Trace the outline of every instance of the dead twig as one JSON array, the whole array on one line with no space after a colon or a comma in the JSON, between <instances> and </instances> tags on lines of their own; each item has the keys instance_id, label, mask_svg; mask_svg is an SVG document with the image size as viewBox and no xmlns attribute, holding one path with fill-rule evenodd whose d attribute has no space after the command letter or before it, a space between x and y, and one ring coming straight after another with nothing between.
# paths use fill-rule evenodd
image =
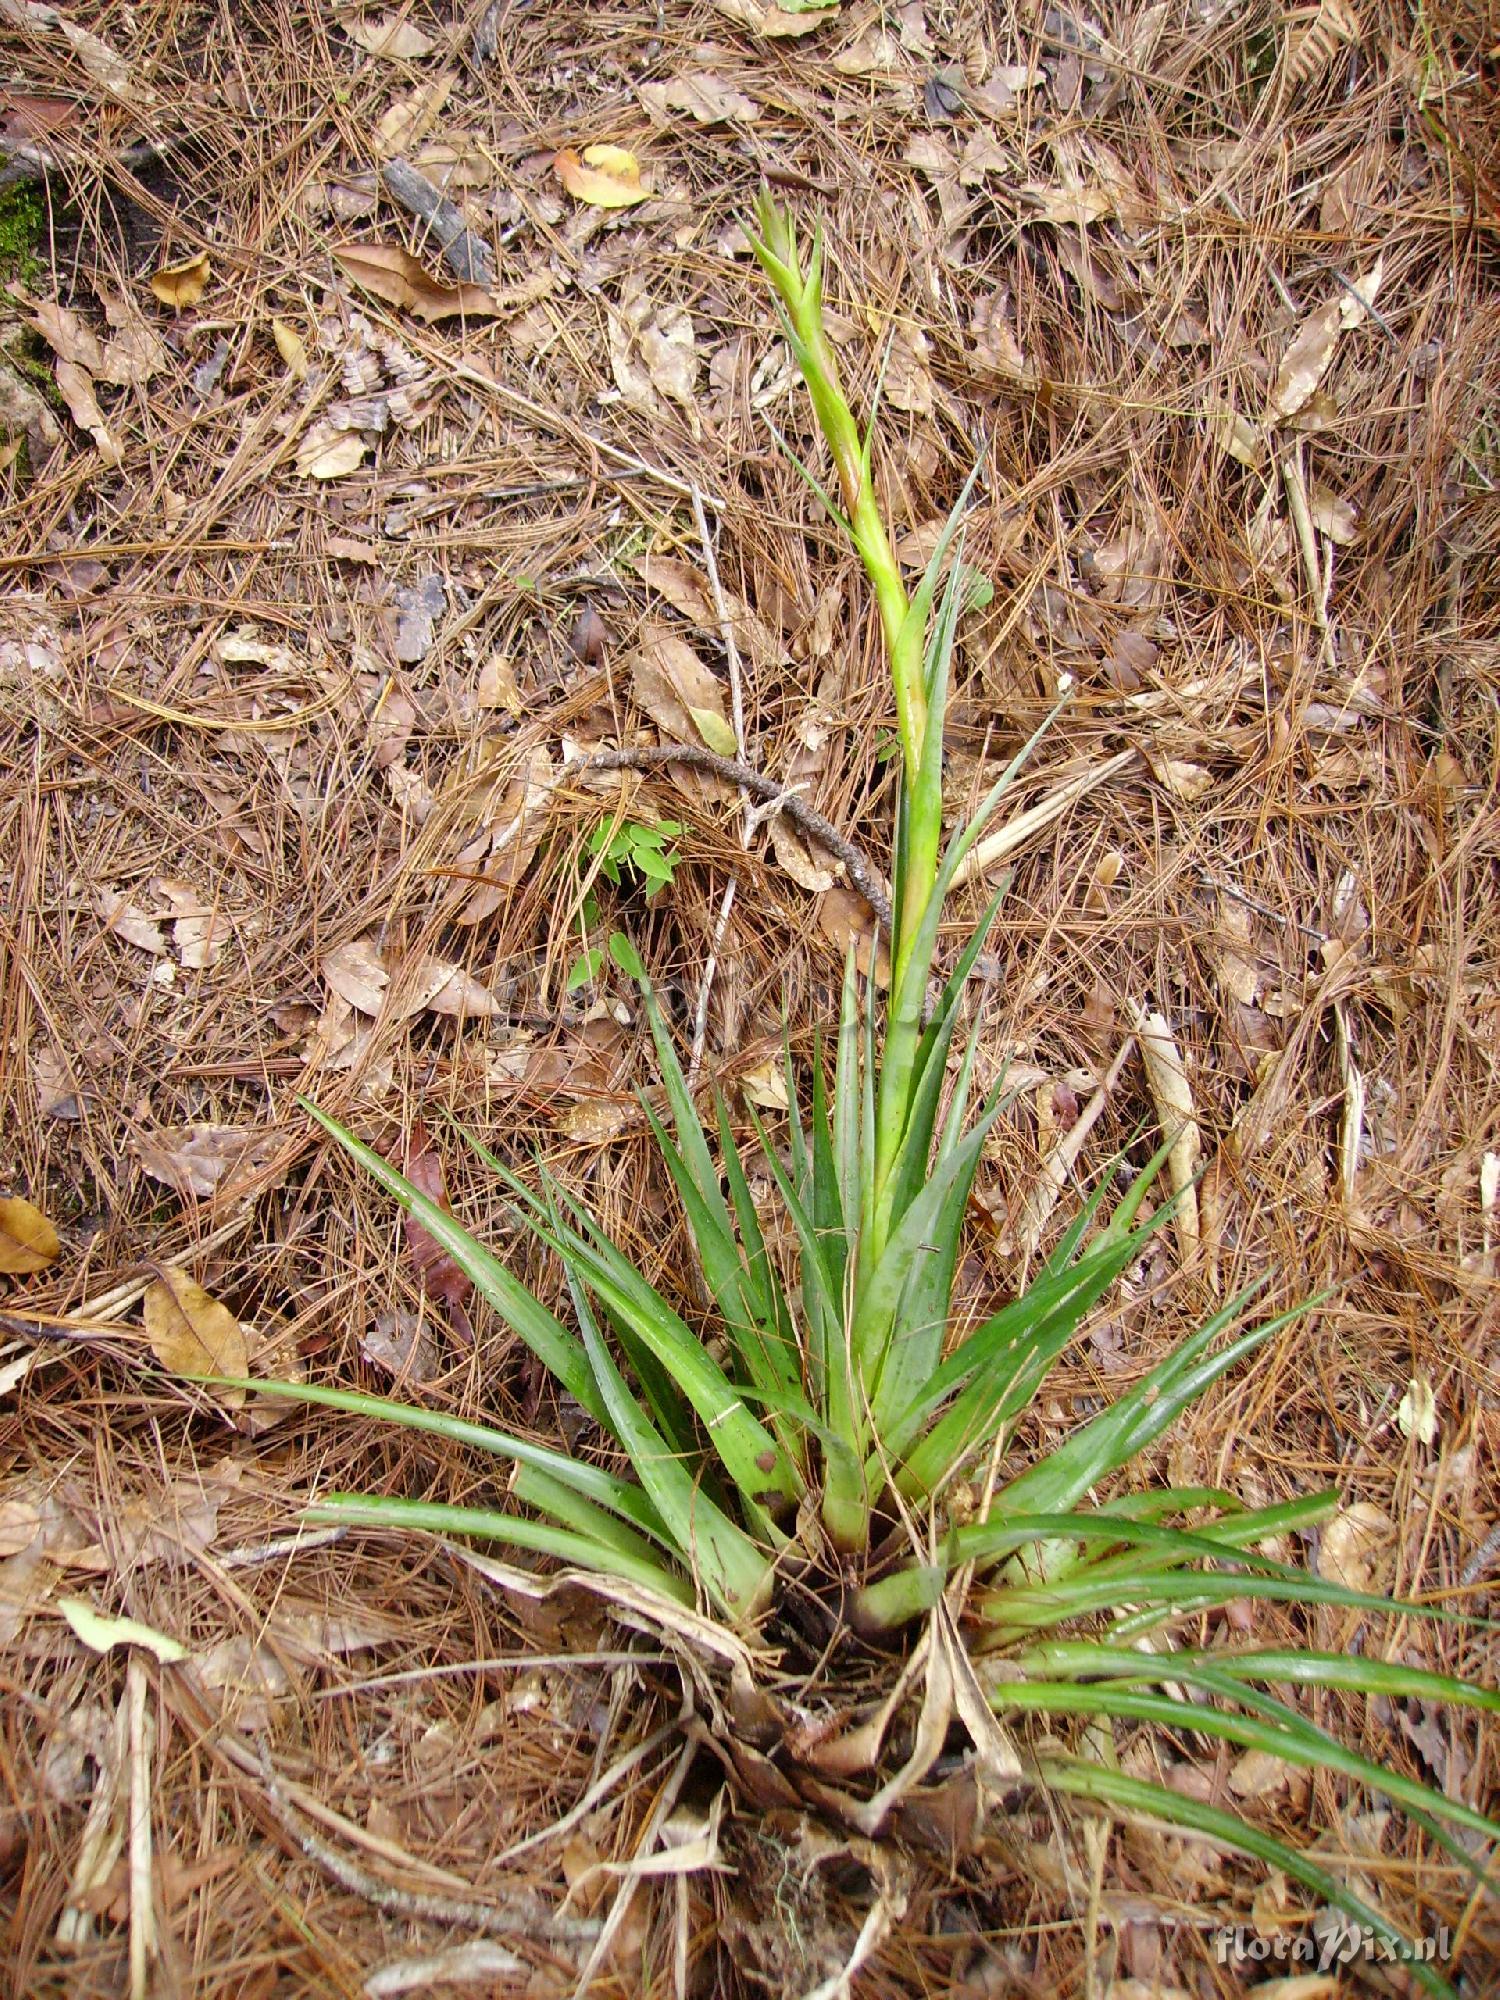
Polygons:
<instances>
[{"instance_id":1,"label":"dead twig","mask_svg":"<svg viewBox=\"0 0 1500 2000\"><path fill-rule=\"evenodd\" d=\"M432 182L402 157L394 157L381 170L381 180L388 194L410 213L417 217L429 230L441 248L443 260L460 282L475 282L488 287L495 283L494 259L487 244L469 230L458 207L446 198Z\"/></svg>"}]
</instances>

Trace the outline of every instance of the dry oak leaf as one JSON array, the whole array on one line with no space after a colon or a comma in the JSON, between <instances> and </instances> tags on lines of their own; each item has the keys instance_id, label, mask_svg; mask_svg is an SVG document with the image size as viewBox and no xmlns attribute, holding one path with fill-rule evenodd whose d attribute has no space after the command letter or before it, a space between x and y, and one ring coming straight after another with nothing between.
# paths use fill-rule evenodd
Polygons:
<instances>
[{"instance_id":1,"label":"dry oak leaf","mask_svg":"<svg viewBox=\"0 0 1500 2000\"><path fill-rule=\"evenodd\" d=\"M411 21L392 11L384 14L344 16L338 21L345 34L367 53L390 60L414 60L426 56L437 46L436 41Z\"/></svg>"},{"instance_id":2,"label":"dry oak leaf","mask_svg":"<svg viewBox=\"0 0 1500 2000\"><path fill-rule=\"evenodd\" d=\"M180 1195L202 1197L217 1195L228 1198L248 1192L280 1143L276 1134L266 1129L198 1123L136 1135L133 1142L143 1170L148 1176L174 1188Z\"/></svg>"},{"instance_id":3,"label":"dry oak leaf","mask_svg":"<svg viewBox=\"0 0 1500 2000\"><path fill-rule=\"evenodd\" d=\"M433 278L416 258L399 246L354 244L337 247L331 252L340 269L357 285L384 301L415 313L419 318L431 322L461 314L494 316L498 310L494 297L484 287L471 283L449 285Z\"/></svg>"},{"instance_id":4,"label":"dry oak leaf","mask_svg":"<svg viewBox=\"0 0 1500 2000\"><path fill-rule=\"evenodd\" d=\"M77 26L50 8L27 9L36 25L57 26L90 76L112 95L125 102L144 107L156 103L156 94L149 86L132 80L128 62L113 47L91 31Z\"/></svg>"},{"instance_id":5,"label":"dry oak leaf","mask_svg":"<svg viewBox=\"0 0 1500 2000\"><path fill-rule=\"evenodd\" d=\"M188 1273L176 1267L160 1266L160 1275L147 1286L143 1301L143 1315L151 1348L160 1366L176 1376L245 1376L249 1362L245 1331L229 1309L206 1292ZM244 1391L227 1391L223 1399L233 1407L243 1401Z\"/></svg>"},{"instance_id":6,"label":"dry oak leaf","mask_svg":"<svg viewBox=\"0 0 1500 2000\"><path fill-rule=\"evenodd\" d=\"M38 1272L54 1261L60 1253L61 1245L57 1231L42 1211L23 1196L0 1197L0 1273L15 1276Z\"/></svg>"},{"instance_id":7,"label":"dry oak leaf","mask_svg":"<svg viewBox=\"0 0 1500 2000\"><path fill-rule=\"evenodd\" d=\"M661 124L671 123L672 113L684 113L703 125L754 122L760 116L760 107L755 101L732 87L711 70L679 76L668 81L641 85L638 94L649 114Z\"/></svg>"},{"instance_id":8,"label":"dry oak leaf","mask_svg":"<svg viewBox=\"0 0 1500 2000\"><path fill-rule=\"evenodd\" d=\"M596 144L585 148L582 155L570 148L561 149L554 157L554 169L568 192L588 205L609 209L625 208L646 199L650 191L641 185L639 161L627 149L605 144Z\"/></svg>"},{"instance_id":9,"label":"dry oak leaf","mask_svg":"<svg viewBox=\"0 0 1500 2000\"><path fill-rule=\"evenodd\" d=\"M200 252L191 258L160 268L149 280L150 289L159 302L175 310L190 308L199 302L211 278L210 261L207 252Z\"/></svg>"}]
</instances>

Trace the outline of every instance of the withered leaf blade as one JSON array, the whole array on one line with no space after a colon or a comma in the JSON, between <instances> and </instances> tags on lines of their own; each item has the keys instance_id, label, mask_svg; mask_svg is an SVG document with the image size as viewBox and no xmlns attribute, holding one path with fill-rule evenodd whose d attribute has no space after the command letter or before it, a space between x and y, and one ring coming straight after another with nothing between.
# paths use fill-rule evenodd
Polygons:
<instances>
[{"instance_id":1,"label":"withered leaf blade","mask_svg":"<svg viewBox=\"0 0 1500 2000\"><path fill-rule=\"evenodd\" d=\"M245 1331L229 1309L209 1295L188 1273L177 1267L162 1266L159 1277L147 1287L143 1301L143 1315L152 1350L161 1366L176 1376L197 1377L208 1375L244 1377L249 1362ZM221 1396L228 1406L236 1408L243 1399L243 1391L226 1391Z\"/></svg>"},{"instance_id":2,"label":"withered leaf blade","mask_svg":"<svg viewBox=\"0 0 1500 2000\"><path fill-rule=\"evenodd\" d=\"M386 302L412 312L428 323L454 316L494 316L498 310L494 297L482 286L471 283L448 285L432 277L415 257L398 245L354 244L336 247L331 254L339 267L355 284Z\"/></svg>"},{"instance_id":3,"label":"withered leaf blade","mask_svg":"<svg viewBox=\"0 0 1500 2000\"><path fill-rule=\"evenodd\" d=\"M23 1196L0 1197L0 1273L13 1276L33 1274L44 1269L58 1257L62 1245L56 1229L42 1211Z\"/></svg>"}]
</instances>

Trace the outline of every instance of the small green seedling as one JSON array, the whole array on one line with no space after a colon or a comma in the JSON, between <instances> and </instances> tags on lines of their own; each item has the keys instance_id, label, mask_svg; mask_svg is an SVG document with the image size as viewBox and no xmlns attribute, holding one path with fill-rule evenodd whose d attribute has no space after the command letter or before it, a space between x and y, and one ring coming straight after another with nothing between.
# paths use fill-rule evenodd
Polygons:
<instances>
[{"instance_id":1,"label":"small green seedling","mask_svg":"<svg viewBox=\"0 0 1500 2000\"><path fill-rule=\"evenodd\" d=\"M627 820L600 824L588 838L584 849L594 864L585 871L585 880L601 876L617 889L643 886L648 901L672 883L675 869L682 858L674 844L683 836L682 823L665 819L648 825ZM604 957L601 947L588 945L571 966L566 983L567 993L573 993L599 976ZM585 940L594 934L602 919L596 891L591 887L585 890L578 905L579 922Z\"/></svg>"}]
</instances>

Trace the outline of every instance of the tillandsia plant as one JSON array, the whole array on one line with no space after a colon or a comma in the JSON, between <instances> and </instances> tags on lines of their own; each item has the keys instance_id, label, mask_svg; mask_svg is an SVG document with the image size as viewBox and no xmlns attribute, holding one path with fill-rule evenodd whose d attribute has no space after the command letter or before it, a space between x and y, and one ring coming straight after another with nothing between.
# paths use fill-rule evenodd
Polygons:
<instances>
[{"instance_id":1,"label":"tillandsia plant","mask_svg":"<svg viewBox=\"0 0 1500 2000\"><path fill-rule=\"evenodd\" d=\"M1306 1308L1246 1324L1250 1291L1230 1301L1131 1388L1046 1455L1015 1470L1012 1443L1055 1363L1172 1209L1146 1207L1166 1146L1113 1202L1118 1176L1107 1175L1019 1296L967 1332L954 1327L952 1296L968 1196L986 1139L1004 1107L1003 1082L973 1106L981 1015L954 1049L969 978L996 909L993 903L934 996L940 917L955 876L1031 745L1027 745L963 823L945 824L942 738L966 571L960 559L967 486L915 591L907 593L871 476L874 424L856 425L824 327L820 239L804 265L790 218L763 197L755 245L836 471L831 492L806 475L857 550L873 589L891 674L900 750L887 996L847 965L829 1078L816 1042L804 1092L788 1047L785 1145L753 1113L757 1174L775 1184L793 1251L773 1256L724 1101L705 1127L638 954L622 936L610 940L616 966L637 980L664 1087L665 1118L646 1113L688 1225L712 1314L691 1319L637 1268L588 1211L543 1172L529 1183L470 1137L565 1276L570 1312L563 1318L377 1153L312 1105L311 1114L437 1241L599 1429L599 1462L421 1408L329 1387L271 1385L274 1392L428 1431L512 1462L510 1503L493 1511L374 1496L324 1496L310 1512L318 1520L488 1538L612 1578L664 1608L691 1606L741 1633L820 1648L847 1630L879 1645L912 1628L965 1634L964 1685L1000 1716L1090 1717L1075 1754L1053 1746L1013 1762L1013 1781L1077 1795L1121 1817L1148 1815L1268 1861L1395 1948L1397 1932L1330 1867L1240 1817L1119 1769L1108 1724L1143 1724L1273 1755L1398 1802L1472 1876L1500 1827L1481 1813L1346 1748L1278 1690L1319 1689L1500 1710L1493 1688L1378 1658L1370 1639L1359 1654L1237 1645L1209 1615L1238 1599L1386 1614L1396 1606L1264 1553L1333 1513L1333 1491L1257 1508L1212 1487L1129 1491L1113 1482L1187 1407ZM1432 1993L1450 1990L1434 1967L1412 1970ZM1443 1609L1401 1604L1402 1615L1442 1619Z\"/></svg>"}]
</instances>

